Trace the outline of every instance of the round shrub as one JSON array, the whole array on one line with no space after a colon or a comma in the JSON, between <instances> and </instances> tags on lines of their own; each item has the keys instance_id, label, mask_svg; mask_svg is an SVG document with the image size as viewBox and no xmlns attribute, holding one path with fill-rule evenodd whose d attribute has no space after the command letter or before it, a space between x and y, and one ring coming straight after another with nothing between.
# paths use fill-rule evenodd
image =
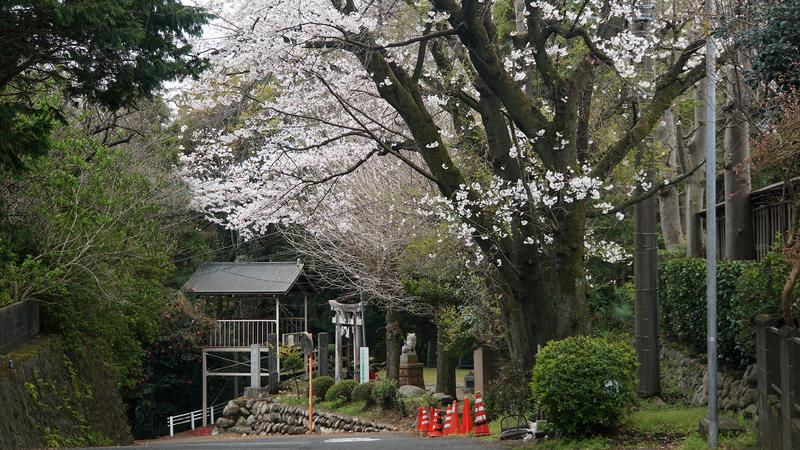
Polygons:
<instances>
[{"instance_id":1,"label":"round shrub","mask_svg":"<svg viewBox=\"0 0 800 450\"><path fill-rule=\"evenodd\" d=\"M551 341L539 354L532 372L531 390L533 400L539 404L556 432L566 437L573 437L596 433L616 423L623 413L636 402L635 386L636 352L628 346L620 343L614 343L602 338L581 337L569 337L560 341Z\"/></svg>"},{"instance_id":2,"label":"round shrub","mask_svg":"<svg viewBox=\"0 0 800 450\"><path fill-rule=\"evenodd\" d=\"M369 405L374 403L373 392L374 383L360 383L353 389L352 394L352 400L355 402L363 402Z\"/></svg>"},{"instance_id":3,"label":"round shrub","mask_svg":"<svg viewBox=\"0 0 800 450\"><path fill-rule=\"evenodd\" d=\"M340 398L344 398L347 402L351 401L352 397L352 392L355 387L359 384L357 380L349 379L338 382L329 388L325 396L325 401L334 401Z\"/></svg>"},{"instance_id":4,"label":"round shrub","mask_svg":"<svg viewBox=\"0 0 800 450\"><path fill-rule=\"evenodd\" d=\"M384 409L389 409L398 404L398 383L396 380L384 379L376 381L372 391L373 399Z\"/></svg>"},{"instance_id":5,"label":"round shrub","mask_svg":"<svg viewBox=\"0 0 800 450\"><path fill-rule=\"evenodd\" d=\"M322 376L324 377L313 378L313 384L312 388L313 390L313 394L315 397L324 399L329 389L335 384L335 380L329 376Z\"/></svg>"}]
</instances>

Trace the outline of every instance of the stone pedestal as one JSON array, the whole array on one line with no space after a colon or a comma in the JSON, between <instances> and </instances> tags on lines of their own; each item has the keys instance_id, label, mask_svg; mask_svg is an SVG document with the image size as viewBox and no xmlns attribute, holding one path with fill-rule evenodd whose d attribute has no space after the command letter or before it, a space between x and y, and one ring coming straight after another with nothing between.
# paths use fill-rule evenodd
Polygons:
<instances>
[{"instance_id":1,"label":"stone pedestal","mask_svg":"<svg viewBox=\"0 0 800 450\"><path fill-rule=\"evenodd\" d=\"M423 370L424 364L418 362L417 354L404 354L400 356L399 375L399 386L410 385L425 389Z\"/></svg>"}]
</instances>

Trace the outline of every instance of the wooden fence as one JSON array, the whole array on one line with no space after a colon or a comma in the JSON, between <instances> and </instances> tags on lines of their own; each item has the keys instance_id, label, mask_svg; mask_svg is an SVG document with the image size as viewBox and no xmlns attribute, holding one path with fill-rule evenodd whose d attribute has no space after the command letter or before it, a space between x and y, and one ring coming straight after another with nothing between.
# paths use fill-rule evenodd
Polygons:
<instances>
[{"instance_id":1,"label":"wooden fence","mask_svg":"<svg viewBox=\"0 0 800 450\"><path fill-rule=\"evenodd\" d=\"M800 450L800 368L796 367L800 359L800 332L793 327L784 327L782 319L761 314L755 320L757 344L758 382L758 441L759 447L772 450Z\"/></svg>"}]
</instances>

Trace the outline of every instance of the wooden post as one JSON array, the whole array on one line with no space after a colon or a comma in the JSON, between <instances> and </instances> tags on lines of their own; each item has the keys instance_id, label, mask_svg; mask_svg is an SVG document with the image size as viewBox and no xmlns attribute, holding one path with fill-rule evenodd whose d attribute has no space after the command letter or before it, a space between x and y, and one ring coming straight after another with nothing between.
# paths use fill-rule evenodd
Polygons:
<instances>
[{"instance_id":1,"label":"wooden post","mask_svg":"<svg viewBox=\"0 0 800 450\"><path fill-rule=\"evenodd\" d=\"M355 374L359 373L360 363L361 332L361 328L358 326L357 313L351 313L352 317L353 329L353 369L354 377L355 379Z\"/></svg>"},{"instance_id":2,"label":"wooden post","mask_svg":"<svg viewBox=\"0 0 800 450\"><path fill-rule=\"evenodd\" d=\"M277 353L278 349L277 344L277 334L269 334L268 338L269 350L268 366L269 370L269 390L270 394L278 394L279 375L278 370Z\"/></svg>"},{"instance_id":3,"label":"wooden post","mask_svg":"<svg viewBox=\"0 0 800 450\"><path fill-rule=\"evenodd\" d=\"M328 365L328 334L323 332L318 334L318 352L319 376L329 376Z\"/></svg>"},{"instance_id":4,"label":"wooden post","mask_svg":"<svg viewBox=\"0 0 800 450\"><path fill-rule=\"evenodd\" d=\"M335 381L338 382L342 381L342 339L341 334L340 313L337 312L336 315L337 321L335 331L336 334L335 339Z\"/></svg>"}]
</instances>

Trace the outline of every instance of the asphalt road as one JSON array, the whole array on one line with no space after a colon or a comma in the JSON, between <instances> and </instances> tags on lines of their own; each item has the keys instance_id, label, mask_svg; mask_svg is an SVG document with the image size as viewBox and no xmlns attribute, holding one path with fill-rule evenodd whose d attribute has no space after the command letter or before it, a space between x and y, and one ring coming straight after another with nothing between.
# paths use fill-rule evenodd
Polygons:
<instances>
[{"instance_id":1,"label":"asphalt road","mask_svg":"<svg viewBox=\"0 0 800 450\"><path fill-rule=\"evenodd\" d=\"M465 437L445 437L435 438L419 437L409 433L364 433L360 434L311 435L232 439L200 439L194 438L153 441L129 447L113 447L117 449L126 449L141 450L145 446L158 450L188 450L192 449L209 450L292 449L369 450L405 450L428 449L470 450L503 448L497 443L489 443L476 439Z\"/></svg>"}]
</instances>

